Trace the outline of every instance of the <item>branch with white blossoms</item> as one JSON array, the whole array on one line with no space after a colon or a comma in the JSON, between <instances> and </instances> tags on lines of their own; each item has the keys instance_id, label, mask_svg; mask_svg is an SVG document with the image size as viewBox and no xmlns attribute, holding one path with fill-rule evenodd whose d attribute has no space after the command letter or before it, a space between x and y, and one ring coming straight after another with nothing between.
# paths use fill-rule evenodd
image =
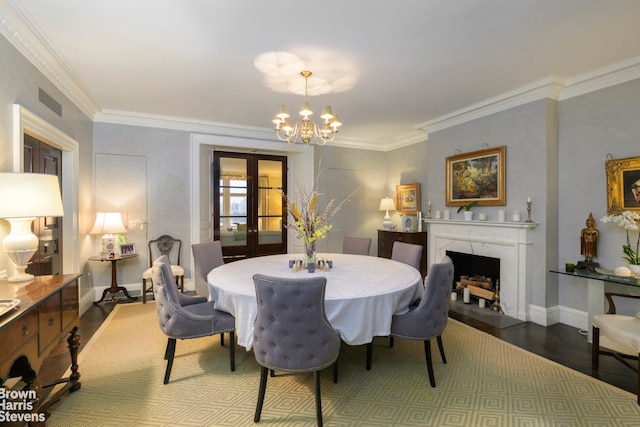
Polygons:
<instances>
[{"instance_id":1,"label":"branch with white blossoms","mask_svg":"<svg viewBox=\"0 0 640 427\"><path fill-rule=\"evenodd\" d=\"M286 209L293 219L293 222L287 222L286 227L296 232L298 237L306 246L311 244L317 240L325 238L329 230L331 230L333 220L344 204L352 199L351 198L359 189L357 189L350 194L341 203L336 203L336 199L331 199L323 209L319 209L318 204L318 197L323 194L317 191L315 182L313 187L310 191L297 184L295 191L295 201L282 191L279 191L286 203Z\"/></svg>"},{"instance_id":2,"label":"branch with white blossoms","mask_svg":"<svg viewBox=\"0 0 640 427\"><path fill-rule=\"evenodd\" d=\"M639 252L640 246L640 229L639 225L640 221L640 214L633 211L624 211L617 215L611 215L605 216L600 220L604 223L614 223L625 229L626 235L626 245L623 245L623 252L625 255L623 258L633 265L640 265L640 256ZM629 230L638 231L638 237L635 246L635 251L631 246L629 235Z\"/></svg>"}]
</instances>

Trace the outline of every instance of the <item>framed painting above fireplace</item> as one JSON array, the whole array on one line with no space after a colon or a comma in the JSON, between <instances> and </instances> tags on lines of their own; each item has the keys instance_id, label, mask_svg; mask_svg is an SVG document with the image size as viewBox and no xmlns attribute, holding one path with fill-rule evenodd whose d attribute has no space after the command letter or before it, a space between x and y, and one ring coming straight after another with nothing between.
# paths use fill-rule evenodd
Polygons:
<instances>
[{"instance_id":1,"label":"framed painting above fireplace","mask_svg":"<svg viewBox=\"0 0 640 427\"><path fill-rule=\"evenodd\" d=\"M492 206L506 206L506 169L505 164L506 146L502 146L446 157L446 206L463 206L475 201L477 205Z\"/></svg>"}]
</instances>

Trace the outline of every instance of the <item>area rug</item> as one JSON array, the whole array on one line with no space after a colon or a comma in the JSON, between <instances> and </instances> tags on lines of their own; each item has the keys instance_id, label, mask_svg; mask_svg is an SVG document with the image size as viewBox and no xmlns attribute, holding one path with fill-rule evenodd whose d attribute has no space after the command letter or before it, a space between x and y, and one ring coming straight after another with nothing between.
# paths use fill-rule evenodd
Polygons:
<instances>
[{"instance_id":1,"label":"area rug","mask_svg":"<svg viewBox=\"0 0 640 427\"><path fill-rule=\"evenodd\" d=\"M640 411L634 395L511 345L451 319L442 337L448 364L443 364L433 341L436 388L429 385L422 343L396 338L394 348L388 347L388 338L375 338L372 370L366 371L365 346L341 346L339 383L333 384L331 368L322 374L322 396L324 424L328 426L623 426L639 425ZM174 365L169 384L163 385L165 338L158 327L154 303L119 305L81 352L79 358L82 389L66 396L53 407L48 426L252 426L258 390L259 368L252 353L236 347L236 372L229 371L228 346L220 347L220 336L178 341ZM316 426L313 374L295 375L280 374L269 379L260 426Z\"/></svg>"}]
</instances>

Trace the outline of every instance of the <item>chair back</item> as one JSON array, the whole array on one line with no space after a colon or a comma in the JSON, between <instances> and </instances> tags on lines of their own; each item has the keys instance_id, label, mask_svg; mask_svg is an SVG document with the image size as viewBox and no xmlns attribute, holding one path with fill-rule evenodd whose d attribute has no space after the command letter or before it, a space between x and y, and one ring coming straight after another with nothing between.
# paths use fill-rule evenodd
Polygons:
<instances>
[{"instance_id":1,"label":"chair back","mask_svg":"<svg viewBox=\"0 0 640 427\"><path fill-rule=\"evenodd\" d=\"M450 298L454 277L454 268L452 260L446 255L441 262L432 264L425 280L425 288L419 305L405 314L393 317L391 331L391 335L412 339L426 340L441 335L445 328L447 323Z\"/></svg>"},{"instance_id":2,"label":"chair back","mask_svg":"<svg viewBox=\"0 0 640 427\"><path fill-rule=\"evenodd\" d=\"M155 260L163 255L167 256L171 265L180 265L181 257L181 247L182 243L180 239L176 239L169 235L163 235L154 240L150 240L148 244L150 267L152 267Z\"/></svg>"},{"instance_id":3,"label":"chair back","mask_svg":"<svg viewBox=\"0 0 640 427\"><path fill-rule=\"evenodd\" d=\"M340 347L340 335L331 327L324 310L324 302L326 278L322 276L307 278L280 278L257 274L253 276L257 299L257 314L254 327L253 348L257 362L266 368L292 373L318 371L330 366L337 360Z\"/></svg>"},{"instance_id":4,"label":"chair back","mask_svg":"<svg viewBox=\"0 0 640 427\"><path fill-rule=\"evenodd\" d=\"M168 257L163 255L155 260L152 267L152 279L154 295L160 328L166 335L173 336L172 332L176 325L177 319L174 315L181 307L178 289L174 282Z\"/></svg>"},{"instance_id":5,"label":"chair back","mask_svg":"<svg viewBox=\"0 0 640 427\"><path fill-rule=\"evenodd\" d=\"M369 255L372 238L367 238L346 236L343 239L343 253L346 254L365 255Z\"/></svg>"},{"instance_id":6,"label":"chair back","mask_svg":"<svg viewBox=\"0 0 640 427\"><path fill-rule=\"evenodd\" d=\"M423 247L420 245L413 244L397 241L395 241L392 248L392 254L391 259L397 261L402 262L411 266L420 271L420 263L422 255Z\"/></svg>"},{"instance_id":7,"label":"chair back","mask_svg":"<svg viewBox=\"0 0 640 427\"><path fill-rule=\"evenodd\" d=\"M194 262L195 289L197 294L203 296L209 296L209 291L207 277L208 273L215 268L224 264L221 242L218 239L217 241L194 244L191 244Z\"/></svg>"}]
</instances>

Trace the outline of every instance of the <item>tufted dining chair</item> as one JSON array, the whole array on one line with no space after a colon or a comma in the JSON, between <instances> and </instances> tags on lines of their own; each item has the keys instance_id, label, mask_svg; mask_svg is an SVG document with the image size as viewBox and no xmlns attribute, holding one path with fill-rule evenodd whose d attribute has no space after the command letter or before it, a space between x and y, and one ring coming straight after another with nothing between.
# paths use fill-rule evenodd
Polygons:
<instances>
[{"instance_id":1,"label":"tufted dining chair","mask_svg":"<svg viewBox=\"0 0 640 427\"><path fill-rule=\"evenodd\" d=\"M176 284L180 289L184 293L184 268L180 265L181 255L181 249L182 243L180 239L176 239L169 235L162 235L156 239L148 242L149 258L150 265L148 269L143 272L142 279L142 293L143 303L146 303L146 297L149 292L153 293L152 276L153 259L154 260L163 255L167 256L170 261L172 274L175 279ZM148 286L147 281L151 282Z\"/></svg>"},{"instance_id":2,"label":"tufted dining chair","mask_svg":"<svg viewBox=\"0 0 640 427\"><path fill-rule=\"evenodd\" d=\"M189 339L203 337L228 332L230 333L230 370L235 372L235 319L231 314L216 310L213 301L207 301L207 297L185 295L179 292L174 283L169 260L164 254L154 262L152 269L152 279L159 325L164 334L168 336L168 340L164 358L167 360L167 364L164 379L164 384L168 384L173 363L177 339Z\"/></svg>"},{"instance_id":3,"label":"tufted dining chair","mask_svg":"<svg viewBox=\"0 0 640 427\"><path fill-rule=\"evenodd\" d=\"M315 396L317 425L322 426L322 411L320 389L320 371L332 365L334 366L334 382L337 382L337 361L340 348L340 335L331 327L324 310L324 302L326 278L322 276L307 278L280 278L257 274L253 276L257 300L257 314L254 327L253 346L255 358L261 366L261 374L258 399L254 419L256 423L260 420L269 370L296 373L314 372L315 380Z\"/></svg>"},{"instance_id":4,"label":"tufted dining chair","mask_svg":"<svg viewBox=\"0 0 640 427\"><path fill-rule=\"evenodd\" d=\"M639 295L604 292L609 304L609 309L607 313L593 316L592 325L592 369L599 370L599 355L607 355L613 357L636 373L637 377L637 402L640 406L640 320L640 312L635 316L616 314L615 298L640 299Z\"/></svg>"},{"instance_id":5,"label":"tufted dining chair","mask_svg":"<svg viewBox=\"0 0 640 427\"><path fill-rule=\"evenodd\" d=\"M450 258L446 255L441 262L432 264L425 280L425 289L418 305L410 307L407 313L393 316L391 327L391 336L401 338L424 341L425 356L431 386L435 388L435 380L432 361L430 340L436 337L443 363L447 363L442 343L441 335L447 325L449 304L454 274L454 267Z\"/></svg>"},{"instance_id":6,"label":"tufted dining chair","mask_svg":"<svg viewBox=\"0 0 640 427\"><path fill-rule=\"evenodd\" d=\"M370 238L359 237L345 236L343 239L343 248L342 253L346 254L365 255L369 256L372 239Z\"/></svg>"},{"instance_id":7,"label":"tufted dining chair","mask_svg":"<svg viewBox=\"0 0 640 427\"><path fill-rule=\"evenodd\" d=\"M395 241L392 248L392 252L391 259L397 261L402 262L411 266L415 268L420 272L420 264L423 248L421 245L412 244L398 241Z\"/></svg>"},{"instance_id":8,"label":"tufted dining chair","mask_svg":"<svg viewBox=\"0 0 640 427\"><path fill-rule=\"evenodd\" d=\"M191 244L194 262L195 289L197 294L201 296L209 296L209 290L207 278L208 273L215 268L224 264L221 242L218 239L217 241L193 244Z\"/></svg>"}]
</instances>

